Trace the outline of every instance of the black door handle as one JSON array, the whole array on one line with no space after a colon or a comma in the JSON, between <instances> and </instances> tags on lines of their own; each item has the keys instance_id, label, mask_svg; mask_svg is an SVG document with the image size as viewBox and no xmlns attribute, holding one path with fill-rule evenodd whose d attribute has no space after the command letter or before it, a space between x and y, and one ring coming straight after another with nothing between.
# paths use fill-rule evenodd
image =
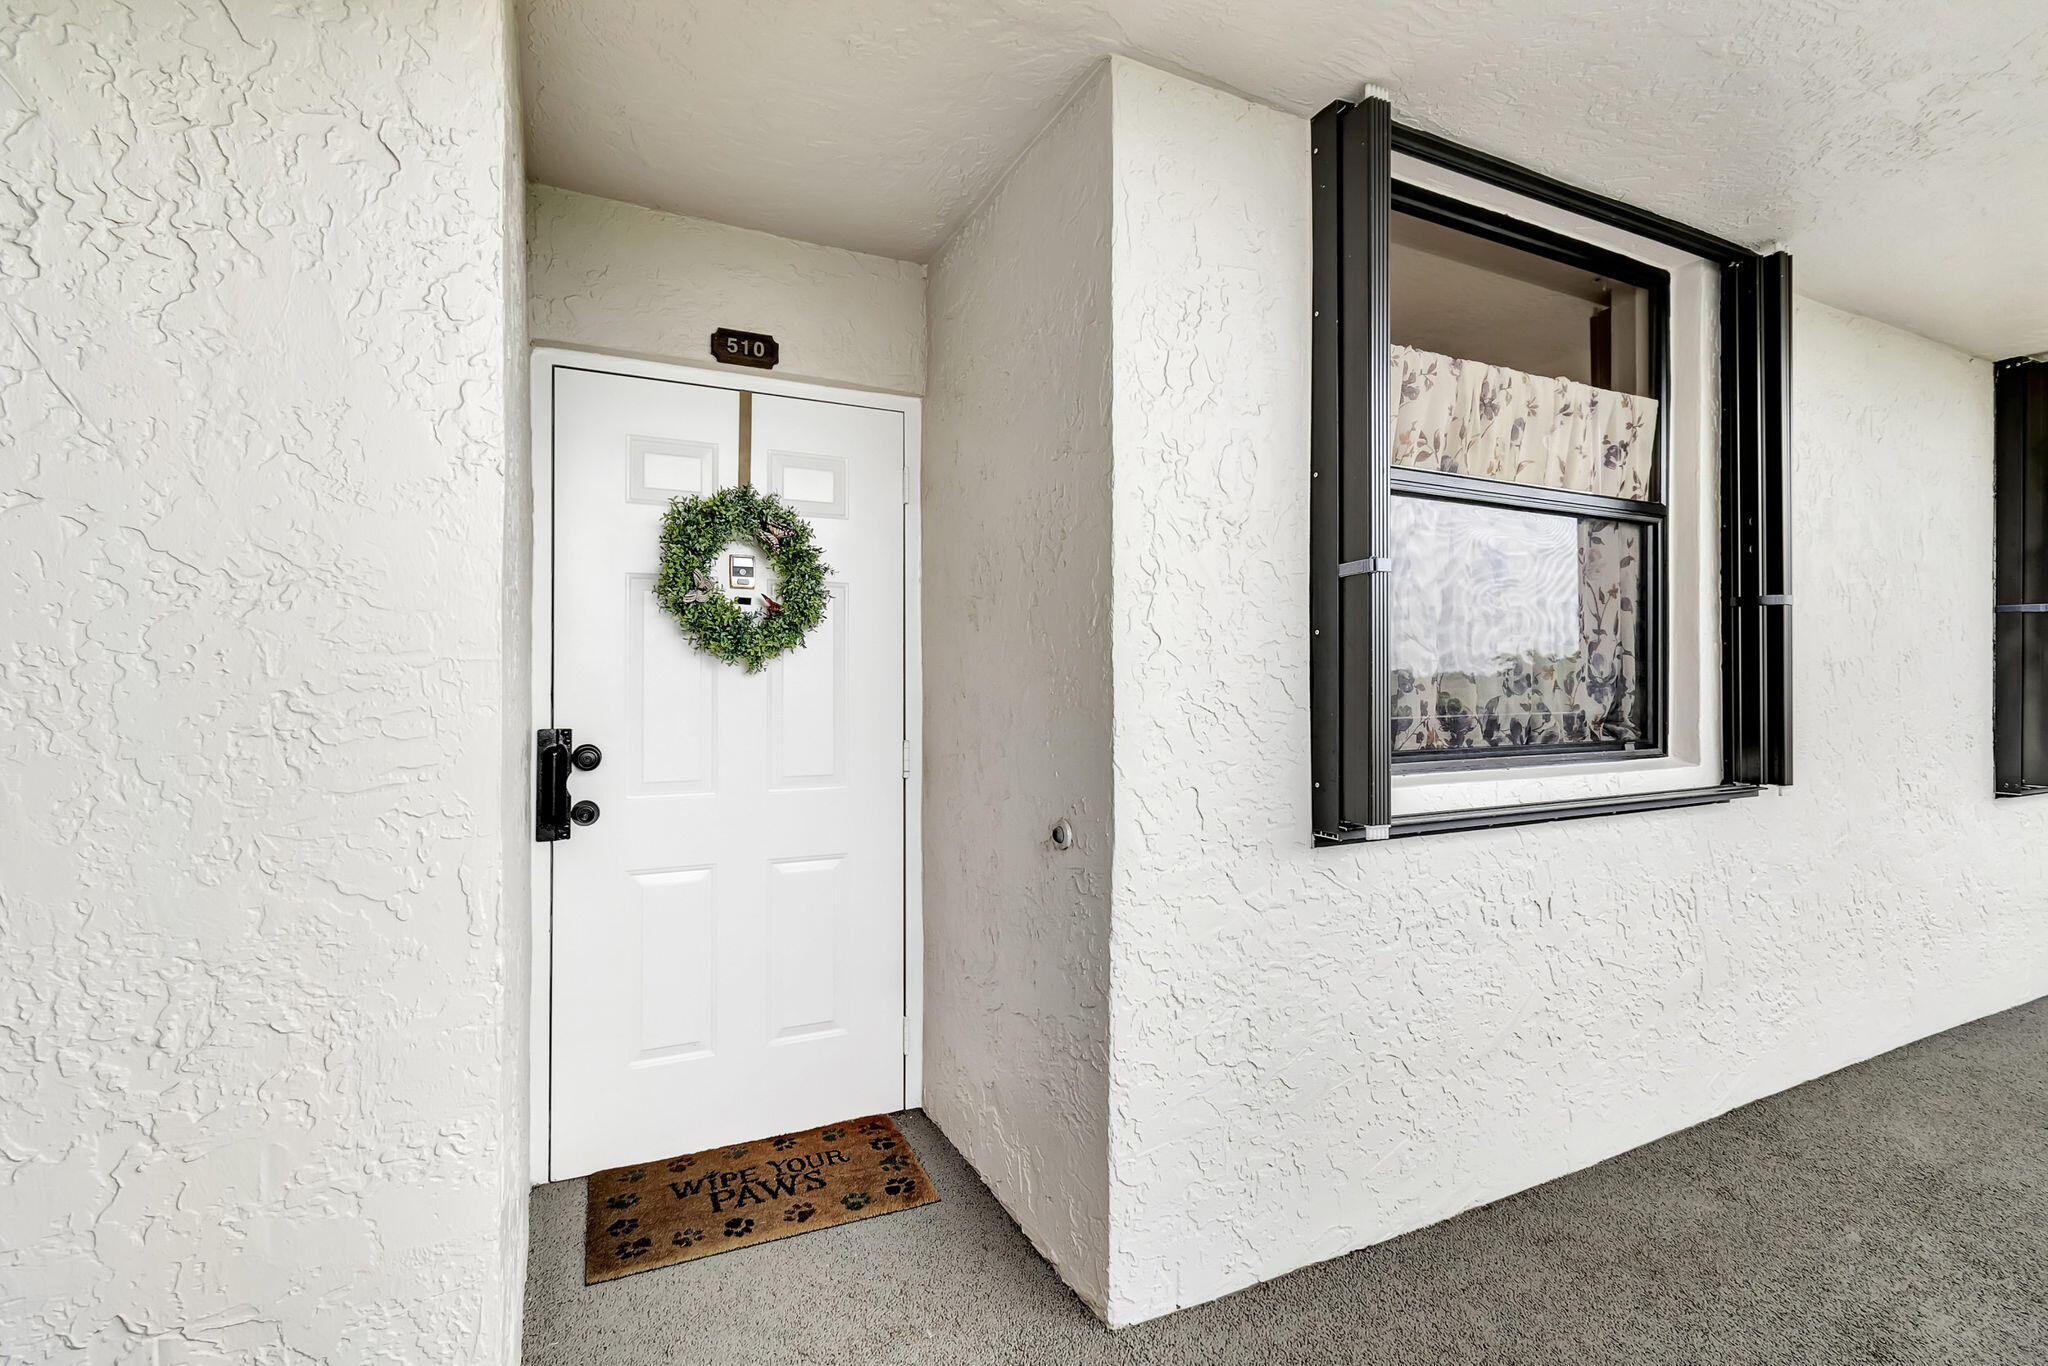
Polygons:
<instances>
[{"instance_id":1,"label":"black door handle","mask_svg":"<svg viewBox=\"0 0 2048 1366\"><path fill-rule=\"evenodd\" d=\"M549 842L571 838L572 831L570 799L567 783L571 765L571 731L567 729L541 729L536 732L536 822L535 837L538 842Z\"/></svg>"}]
</instances>

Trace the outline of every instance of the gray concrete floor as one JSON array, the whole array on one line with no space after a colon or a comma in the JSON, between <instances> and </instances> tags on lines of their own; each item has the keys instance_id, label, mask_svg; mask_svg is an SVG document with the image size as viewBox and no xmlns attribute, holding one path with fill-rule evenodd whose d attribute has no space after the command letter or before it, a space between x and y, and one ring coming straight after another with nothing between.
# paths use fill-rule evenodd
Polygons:
<instances>
[{"instance_id":1,"label":"gray concrete floor","mask_svg":"<svg viewBox=\"0 0 2048 1366\"><path fill-rule=\"evenodd\" d=\"M1284 1365L1302 1363L1803 1366L1807 1363L1940 1363L1944 1366L2037 1366L2048 1361L2048 999L1923 1041L1438 1225L1116 1334L1104 1329L1059 1281L943 1137L916 1113L903 1122L944 1202L587 1288L581 1284L582 1182L535 1190L526 1312L528 1366L753 1366L757 1363L862 1363L868 1366Z\"/></svg>"}]
</instances>

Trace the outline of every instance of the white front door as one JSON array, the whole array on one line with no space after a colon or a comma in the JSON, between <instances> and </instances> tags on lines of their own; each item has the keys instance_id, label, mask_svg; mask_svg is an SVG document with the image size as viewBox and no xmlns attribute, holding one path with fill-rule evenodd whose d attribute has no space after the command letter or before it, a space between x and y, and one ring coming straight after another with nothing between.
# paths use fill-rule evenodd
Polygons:
<instances>
[{"instance_id":1,"label":"white front door","mask_svg":"<svg viewBox=\"0 0 2048 1366\"><path fill-rule=\"evenodd\" d=\"M541 848L552 862L550 1172L554 1179L900 1108L905 1104L904 417L903 412L557 365L541 370L552 387L552 561L535 567L552 578L552 705L544 722L603 752L595 769L569 773L572 799L597 803L596 820ZM739 479L744 446L755 487L785 496L812 524L830 570L831 606L804 646L753 675L697 651L653 598L662 512L672 495L707 493Z\"/></svg>"}]
</instances>

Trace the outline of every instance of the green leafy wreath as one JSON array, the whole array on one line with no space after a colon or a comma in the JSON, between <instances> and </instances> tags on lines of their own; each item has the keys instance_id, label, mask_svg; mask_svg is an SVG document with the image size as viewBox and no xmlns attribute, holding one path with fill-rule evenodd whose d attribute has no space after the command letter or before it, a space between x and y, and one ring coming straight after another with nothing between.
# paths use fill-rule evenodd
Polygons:
<instances>
[{"instance_id":1,"label":"green leafy wreath","mask_svg":"<svg viewBox=\"0 0 2048 1366\"><path fill-rule=\"evenodd\" d=\"M661 541L661 571L654 589L656 599L701 649L719 659L744 665L748 673L759 672L768 661L803 644L808 633L823 619L830 596L825 580L830 568L821 560L810 524L776 496L739 483L705 497L674 497L665 513ZM722 591L712 571L718 556L733 541L750 542L762 551L777 574L779 601L760 591L764 609L758 613L741 608Z\"/></svg>"}]
</instances>

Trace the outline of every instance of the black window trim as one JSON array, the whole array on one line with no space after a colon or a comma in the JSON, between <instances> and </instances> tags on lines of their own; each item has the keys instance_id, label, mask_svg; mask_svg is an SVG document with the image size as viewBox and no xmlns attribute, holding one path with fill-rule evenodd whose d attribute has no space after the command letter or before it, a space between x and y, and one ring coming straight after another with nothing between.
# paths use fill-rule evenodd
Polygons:
<instances>
[{"instance_id":1,"label":"black window trim","mask_svg":"<svg viewBox=\"0 0 2048 1366\"><path fill-rule=\"evenodd\" d=\"M2001 798L2048 794L2048 619L2048 523L2048 361L2018 356L1995 365L1995 465L1996 584L1994 612L1994 793Z\"/></svg>"},{"instance_id":2,"label":"black window trim","mask_svg":"<svg viewBox=\"0 0 2048 1366\"><path fill-rule=\"evenodd\" d=\"M1314 838L1328 845L1729 801L1792 782L1790 675L1791 641L1787 496L1790 408L1790 257L1759 252L1393 121L1389 102L1375 98L1327 107L1313 120L1314 278L1311 522L1311 687ZM1388 576L1386 559L1392 491L1391 423L1365 417L1390 411L1387 365L1390 215L1399 200L1449 199L1397 183L1391 158L1398 152L1705 259L1721 270L1722 783L1677 791L1394 816ZM1531 224L1517 232L1559 238ZM1459 204L1461 215L1491 212Z\"/></svg>"}]
</instances>

